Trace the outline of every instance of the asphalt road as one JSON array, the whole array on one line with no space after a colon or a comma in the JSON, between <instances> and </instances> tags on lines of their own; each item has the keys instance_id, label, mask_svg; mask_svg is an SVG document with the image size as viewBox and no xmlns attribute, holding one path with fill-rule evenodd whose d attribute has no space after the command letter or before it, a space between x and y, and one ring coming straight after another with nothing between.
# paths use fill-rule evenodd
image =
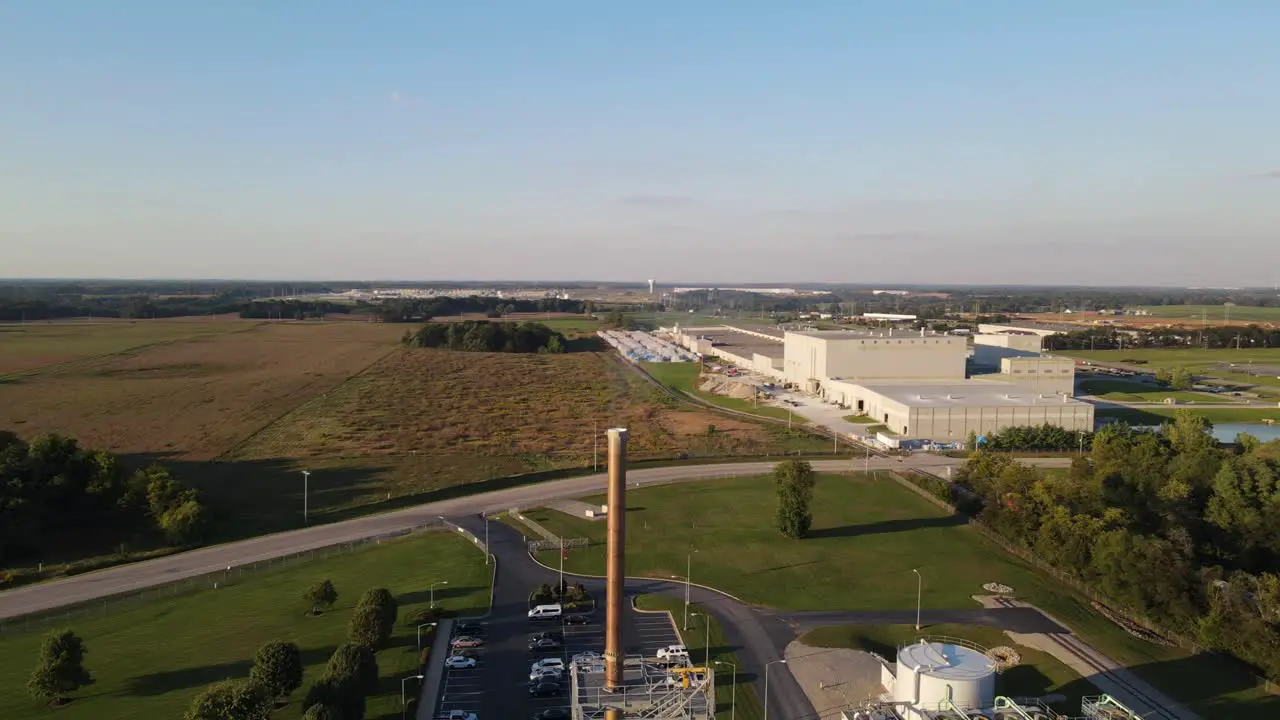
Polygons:
<instances>
[{"instance_id":1,"label":"asphalt road","mask_svg":"<svg viewBox=\"0 0 1280 720\"><path fill-rule=\"evenodd\" d=\"M406 509L229 543L0 592L0 619L82 603L296 553L418 527L436 520L440 516L462 516L483 512L498 512L515 506L531 508L551 499L570 498L606 490L607 476L602 473L528 485L420 505ZM772 470L773 461L638 469L628 471L628 482L632 487L713 478L764 474ZM869 458L870 469L940 468L960 465L964 460L931 455L917 455L900 462L893 458ZM815 469L821 473L864 469L863 458L813 462ZM1040 465L1062 465L1069 462L1063 459L1027 460Z\"/></svg>"}]
</instances>

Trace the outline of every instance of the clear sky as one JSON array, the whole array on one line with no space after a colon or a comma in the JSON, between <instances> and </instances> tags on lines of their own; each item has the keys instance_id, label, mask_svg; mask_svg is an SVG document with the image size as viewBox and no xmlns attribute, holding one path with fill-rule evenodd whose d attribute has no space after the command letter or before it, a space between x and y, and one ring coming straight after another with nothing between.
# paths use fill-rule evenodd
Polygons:
<instances>
[{"instance_id":1,"label":"clear sky","mask_svg":"<svg viewBox=\"0 0 1280 720\"><path fill-rule=\"evenodd\" d=\"M800 0L507 0L219 0L34 0L0 5L0 276L663 280L1262 285L1280 281L1280 2L1264 0Z\"/></svg>"}]
</instances>

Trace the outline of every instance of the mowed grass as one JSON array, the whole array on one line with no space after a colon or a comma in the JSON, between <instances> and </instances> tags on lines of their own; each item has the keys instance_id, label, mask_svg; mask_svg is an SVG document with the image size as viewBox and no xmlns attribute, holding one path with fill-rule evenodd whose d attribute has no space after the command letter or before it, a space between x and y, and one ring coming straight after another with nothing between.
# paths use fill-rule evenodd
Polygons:
<instances>
[{"instance_id":1,"label":"mowed grass","mask_svg":"<svg viewBox=\"0 0 1280 720\"><path fill-rule=\"evenodd\" d=\"M1158 306L1141 306L1137 308L1149 312L1151 317L1193 321L1200 321L1205 318L1212 324L1229 320L1233 322L1280 322L1280 307L1261 307L1213 305L1172 305Z\"/></svg>"},{"instance_id":2,"label":"mowed grass","mask_svg":"<svg viewBox=\"0 0 1280 720\"><path fill-rule=\"evenodd\" d=\"M210 320L191 320L182 321L154 320L121 321L109 320L74 322L15 324L0 324L0 379L30 373L39 369L122 352L155 344L245 330L254 327L257 323L226 319Z\"/></svg>"},{"instance_id":3,"label":"mowed grass","mask_svg":"<svg viewBox=\"0 0 1280 720\"><path fill-rule=\"evenodd\" d=\"M76 437L82 445L121 453L188 460L208 460L220 457L259 430L309 399L335 388L395 348L403 327L369 323L275 323L254 325L244 332L211 333L53 368L0 385L0 427L29 437L48 431ZM195 325L173 322L174 327Z\"/></svg>"},{"instance_id":4,"label":"mowed grass","mask_svg":"<svg viewBox=\"0 0 1280 720\"><path fill-rule=\"evenodd\" d=\"M148 602L86 618L77 618L67 625L84 639L88 652L84 661L97 682L76 694L72 704L52 711L28 696L25 687L43 632L0 635L0 717L79 719L179 718L203 687L226 678L246 678L254 652L264 643L278 639L298 643L307 666L303 685L276 717L297 717L306 687L318 677L333 650L346 640L346 626L358 596L369 587L388 587L400 602L400 619L388 646L377 654L381 679L377 693L369 698L367 719L400 717L400 679L417 671L416 627L407 619L429 606L429 583L447 579L450 585L436 589L436 603L464 614L483 614L489 605L490 572L480 551L455 534L435 532L367 547L349 553L248 576L228 586L169 599ZM307 617L301 596L310 585L323 578L332 579L340 595L337 606L318 618Z\"/></svg>"},{"instance_id":5,"label":"mowed grass","mask_svg":"<svg viewBox=\"0 0 1280 720\"><path fill-rule=\"evenodd\" d=\"M816 628L801 637L799 642L814 648L845 648L877 653L892 662L896 659L897 649L907 643L914 642L922 636L944 636L966 640L988 649L1000 646L1015 647L1021 658L1020 664L999 674L996 679L996 694L1013 697L1040 697L1051 694L1062 694L1067 699L1055 705L1059 711L1074 713L1079 711L1081 697L1100 694L1096 687L1050 654L1014 643L1009 636L999 629L979 626L938 624L925 627L918 632L913 625L895 625L877 626L851 625Z\"/></svg>"},{"instance_id":6,"label":"mowed grass","mask_svg":"<svg viewBox=\"0 0 1280 720\"><path fill-rule=\"evenodd\" d=\"M1262 365L1280 365L1280 348L1209 349L1195 348L1135 348L1137 349L1088 351L1084 350L1071 350L1055 351L1055 354L1106 363L1130 364L1134 361L1140 361L1140 366L1151 371L1184 367L1195 373L1214 369L1223 364L1247 365L1251 363Z\"/></svg>"},{"instance_id":7,"label":"mowed grass","mask_svg":"<svg viewBox=\"0 0 1280 720\"><path fill-rule=\"evenodd\" d=\"M763 717L763 706L760 700L746 683L746 678L733 672L733 667L739 667L738 659L729 647L719 621L702 606L696 603L689 604L690 617L688 630L681 630L684 608L683 599L660 594L645 594L635 598L635 606L641 610L671 613L682 641L688 648L693 665L701 665L708 659L713 665L715 685L715 716L722 718L730 717L731 711L744 720L756 720ZM714 665L718 662L728 665Z\"/></svg>"},{"instance_id":8,"label":"mowed grass","mask_svg":"<svg viewBox=\"0 0 1280 720\"><path fill-rule=\"evenodd\" d=\"M692 549L692 581L721 589L751 603L785 609L823 610L898 609L916 605L915 567L924 578L921 602L925 608L973 608L984 583L999 582L1014 587L1017 596L1047 611L1096 647L1177 698L1193 703L1228 703L1233 707L1257 701L1262 695L1234 665L1208 655L1193 655L1137 640L1093 611L1089 602L989 542L966 524L888 478L858 475L819 475L812 507L815 522L811 537L801 541L783 539L773 527L774 491L770 477L727 479L630 490L627 516L628 574L663 577L683 576ZM547 509L526 513L561 536L590 538L590 547L569 551L565 570L599 575L604 573L604 526ZM585 501L598 504L603 498L589 497ZM543 562L556 563L553 552Z\"/></svg>"},{"instance_id":9,"label":"mowed grass","mask_svg":"<svg viewBox=\"0 0 1280 720\"><path fill-rule=\"evenodd\" d=\"M779 419L787 419L790 415L786 409L774 407L748 400L727 397L701 391L698 387L698 382L701 375L702 363L654 362L640 363L646 371L663 385L688 394L710 404L726 409ZM804 423L803 418L799 418L799 422Z\"/></svg>"}]
</instances>

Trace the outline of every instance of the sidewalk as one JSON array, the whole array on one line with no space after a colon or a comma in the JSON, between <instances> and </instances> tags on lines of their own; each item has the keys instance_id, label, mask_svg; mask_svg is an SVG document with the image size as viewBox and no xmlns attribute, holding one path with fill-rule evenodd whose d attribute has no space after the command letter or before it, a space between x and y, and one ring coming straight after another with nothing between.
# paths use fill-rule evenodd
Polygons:
<instances>
[{"instance_id":1,"label":"sidewalk","mask_svg":"<svg viewBox=\"0 0 1280 720\"><path fill-rule=\"evenodd\" d=\"M416 720L434 720L445 670L443 661L448 655L453 619L442 619L438 623L431 647L425 679L423 683L415 714Z\"/></svg>"}]
</instances>

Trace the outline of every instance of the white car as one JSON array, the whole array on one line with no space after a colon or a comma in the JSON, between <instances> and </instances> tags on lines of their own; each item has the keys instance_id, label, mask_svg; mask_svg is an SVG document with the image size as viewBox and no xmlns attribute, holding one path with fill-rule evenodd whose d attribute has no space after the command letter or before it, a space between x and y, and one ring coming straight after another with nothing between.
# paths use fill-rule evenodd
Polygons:
<instances>
[{"instance_id":1,"label":"white car","mask_svg":"<svg viewBox=\"0 0 1280 720\"><path fill-rule=\"evenodd\" d=\"M471 669L477 667L478 664L475 658L459 655L446 657L445 664L446 668L451 669Z\"/></svg>"},{"instance_id":2,"label":"white car","mask_svg":"<svg viewBox=\"0 0 1280 720\"><path fill-rule=\"evenodd\" d=\"M659 649L656 654L657 658L661 659L672 658L687 658L689 655L686 646L679 644L672 645Z\"/></svg>"},{"instance_id":3,"label":"white car","mask_svg":"<svg viewBox=\"0 0 1280 720\"><path fill-rule=\"evenodd\" d=\"M476 714L461 710L452 710L447 717L447 720L479 720Z\"/></svg>"},{"instance_id":4,"label":"white car","mask_svg":"<svg viewBox=\"0 0 1280 720\"><path fill-rule=\"evenodd\" d=\"M587 651L573 655L572 658L572 662L586 665L587 664L597 664L603 662L603 656L599 653L592 651Z\"/></svg>"},{"instance_id":5,"label":"white car","mask_svg":"<svg viewBox=\"0 0 1280 720\"><path fill-rule=\"evenodd\" d=\"M553 668L563 671L564 667L564 661L559 658L544 658L532 664L530 672L533 673L537 672L542 669Z\"/></svg>"}]
</instances>

